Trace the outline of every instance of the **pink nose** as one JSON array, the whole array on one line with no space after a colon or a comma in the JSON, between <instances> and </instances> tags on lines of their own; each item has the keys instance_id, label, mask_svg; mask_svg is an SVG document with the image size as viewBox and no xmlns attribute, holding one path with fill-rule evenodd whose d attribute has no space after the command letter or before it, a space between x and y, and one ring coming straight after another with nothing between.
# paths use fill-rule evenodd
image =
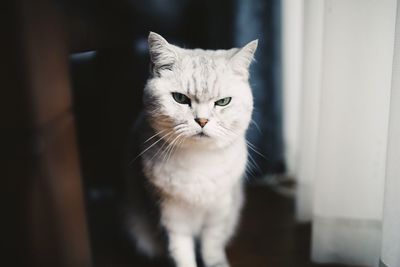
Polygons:
<instances>
[{"instance_id":1,"label":"pink nose","mask_svg":"<svg viewBox=\"0 0 400 267\"><path fill-rule=\"evenodd\" d=\"M208 120L209 119L201 118L195 118L195 120L202 128L207 124Z\"/></svg>"}]
</instances>

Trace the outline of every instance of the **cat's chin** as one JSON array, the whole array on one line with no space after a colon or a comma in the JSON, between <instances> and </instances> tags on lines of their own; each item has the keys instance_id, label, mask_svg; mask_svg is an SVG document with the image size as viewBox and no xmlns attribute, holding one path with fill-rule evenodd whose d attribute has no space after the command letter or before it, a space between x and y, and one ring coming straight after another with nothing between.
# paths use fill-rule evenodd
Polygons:
<instances>
[{"instance_id":1,"label":"cat's chin","mask_svg":"<svg viewBox=\"0 0 400 267\"><path fill-rule=\"evenodd\" d=\"M221 140L219 139L203 133L203 134L199 133L188 138L186 140L183 144L182 147L193 149L211 149L211 150L224 148L230 145L230 141L229 143L228 140Z\"/></svg>"},{"instance_id":2,"label":"cat's chin","mask_svg":"<svg viewBox=\"0 0 400 267\"><path fill-rule=\"evenodd\" d=\"M188 144L193 146L200 145L215 146L216 140L210 136L204 133L197 133L199 134L192 135L192 136L188 138Z\"/></svg>"}]
</instances>

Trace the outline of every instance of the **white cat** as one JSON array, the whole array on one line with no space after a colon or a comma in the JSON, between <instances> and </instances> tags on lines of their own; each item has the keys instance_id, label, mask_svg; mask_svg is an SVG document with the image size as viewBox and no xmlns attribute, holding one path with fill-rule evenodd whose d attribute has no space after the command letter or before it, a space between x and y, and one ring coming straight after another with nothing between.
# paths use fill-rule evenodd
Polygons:
<instances>
[{"instance_id":1,"label":"white cat","mask_svg":"<svg viewBox=\"0 0 400 267\"><path fill-rule=\"evenodd\" d=\"M137 126L133 138L136 143L133 154L139 155L132 163L127 187L126 224L139 250L149 256L156 256L162 253L167 253L177 267L196 267L195 251L197 243L204 263L207 267L229 267L225 251L225 246L234 233L243 203L243 177L247 162L247 149L245 134L251 119L253 100L249 81L249 67L257 47L257 40L251 42L239 49L219 50L184 49L170 44L158 34L151 32L148 39L152 66L152 74L144 88L144 116Z\"/></svg>"}]
</instances>

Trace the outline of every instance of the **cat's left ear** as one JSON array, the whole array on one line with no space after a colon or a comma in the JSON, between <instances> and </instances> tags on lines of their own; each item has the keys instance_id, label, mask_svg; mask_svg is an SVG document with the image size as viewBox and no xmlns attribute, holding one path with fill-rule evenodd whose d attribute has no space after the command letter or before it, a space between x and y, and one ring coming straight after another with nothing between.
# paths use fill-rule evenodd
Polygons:
<instances>
[{"instance_id":1,"label":"cat's left ear","mask_svg":"<svg viewBox=\"0 0 400 267\"><path fill-rule=\"evenodd\" d=\"M177 55L175 50L173 46L166 41L162 36L154 32L150 32L148 38L149 49L150 57L152 64L152 69L155 74L159 74L160 70L167 69L171 70L177 59Z\"/></svg>"},{"instance_id":2,"label":"cat's left ear","mask_svg":"<svg viewBox=\"0 0 400 267\"><path fill-rule=\"evenodd\" d=\"M248 78L249 74L249 69L250 65L254 58L254 55L256 51L258 44L258 39L257 39L250 42L243 47L238 50L231 58L230 62L232 67L236 73L245 77L246 78Z\"/></svg>"}]
</instances>

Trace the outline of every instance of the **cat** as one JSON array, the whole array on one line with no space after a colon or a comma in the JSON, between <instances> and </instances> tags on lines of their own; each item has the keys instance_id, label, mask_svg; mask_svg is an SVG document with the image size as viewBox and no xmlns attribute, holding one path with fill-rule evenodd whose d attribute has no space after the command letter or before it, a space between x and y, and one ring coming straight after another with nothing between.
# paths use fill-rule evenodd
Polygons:
<instances>
[{"instance_id":1,"label":"cat","mask_svg":"<svg viewBox=\"0 0 400 267\"><path fill-rule=\"evenodd\" d=\"M168 255L176 267L196 267L196 246L198 245L202 260L206 267L230 267L224 249L236 230L244 200L243 179L247 162L247 147L245 135L250 122L253 108L253 99L249 79L249 69L259 40L254 40L243 47L224 50L185 49L169 43L159 34L150 31L148 41L151 64L151 74L144 89L144 114L137 122L131 137L133 142L130 151L133 158L127 180L124 214L126 228L134 241L138 250L149 257Z\"/></svg>"}]
</instances>

